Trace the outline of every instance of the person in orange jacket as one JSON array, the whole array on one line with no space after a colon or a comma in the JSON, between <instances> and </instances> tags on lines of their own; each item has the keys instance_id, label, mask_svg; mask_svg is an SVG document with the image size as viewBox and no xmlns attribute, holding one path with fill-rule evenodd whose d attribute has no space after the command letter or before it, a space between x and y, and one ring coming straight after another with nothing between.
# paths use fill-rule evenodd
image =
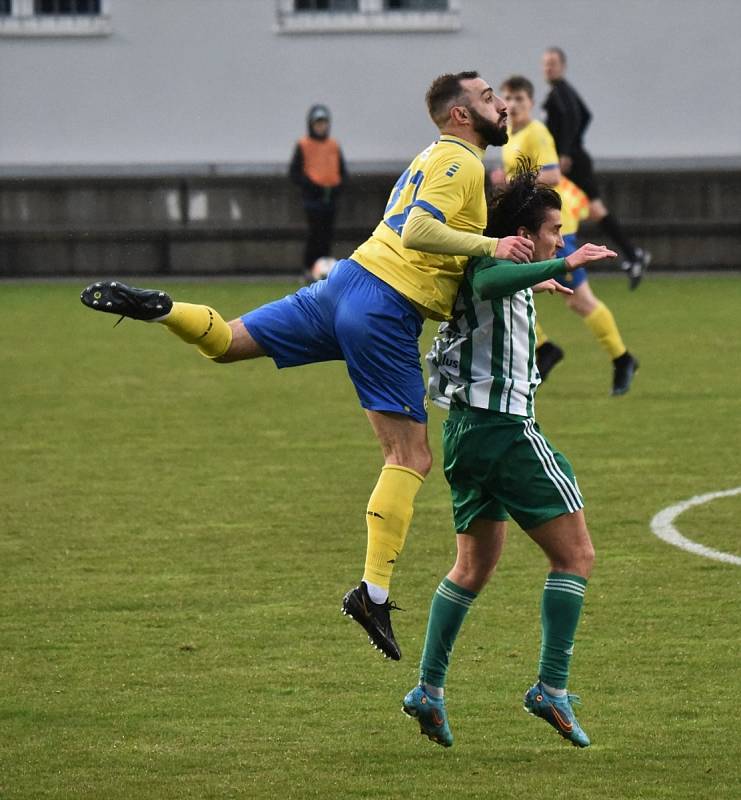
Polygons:
<instances>
[{"instance_id":1,"label":"person in orange jacket","mask_svg":"<svg viewBox=\"0 0 741 800\"><path fill-rule=\"evenodd\" d=\"M289 174L292 181L300 186L308 225L308 233L304 251L303 267L308 277L316 260L330 255L339 193L347 178L347 171L339 143L330 134L331 119L329 110L325 105L317 104L311 107L307 116L307 135L297 141L290 164Z\"/></svg>"}]
</instances>

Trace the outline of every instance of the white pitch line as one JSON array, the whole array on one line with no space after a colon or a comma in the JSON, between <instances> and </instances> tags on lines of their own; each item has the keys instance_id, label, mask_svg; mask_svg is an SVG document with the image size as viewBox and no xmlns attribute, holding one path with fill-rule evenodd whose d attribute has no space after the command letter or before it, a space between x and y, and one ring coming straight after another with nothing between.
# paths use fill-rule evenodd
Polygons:
<instances>
[{"instance_id":1,"label":"white pitch line","mask_svg":"<svg viewBox=\"0 0 741 800\"><path fill-rule=\"evenodd\" d=\"M708 558L741 566L741 557L710 548L692 541L681 535L674 525L674 521L677 516L692 507L706 503L719 498L737 495L741 494L741 487L728 490L715 492L693 497L666 508L656 514L651 521L651 530L659 538L673 545L692 553Z\"/></svg>"}]
</instances>

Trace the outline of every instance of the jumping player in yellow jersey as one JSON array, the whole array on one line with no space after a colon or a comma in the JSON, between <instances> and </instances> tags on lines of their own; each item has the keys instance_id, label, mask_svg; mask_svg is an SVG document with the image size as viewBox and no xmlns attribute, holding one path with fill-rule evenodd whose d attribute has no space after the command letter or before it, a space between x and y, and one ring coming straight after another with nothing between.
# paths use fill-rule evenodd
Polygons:
<instances>
[{"instance_id":1,"label":"jumping player in yellow jersey","mask_svg":"<svg viewBox=\"0 0 741 800\"><path fill-rule=\"evenodd\" d=\"M562 235L565 245L558 253L559 257L566 257L577 249L577 232L580 220L589 215L588 199L575 185L561 174L558 156L553 138L544 124L532 117L534 98L533 84L524 76L512 76L502 83L500 90L507 105L510 122L509 140L502 148L504 175L492 178L502 180L515 174L518 161L523 155L540 166L539 181L556 189L562 198ZM611 311L593 292L588 282L586 269L580 268L558 280L573 290L573 294L564 297L568 307L583 319L589 330L608 354L613 364L612 395L621 395L628 392L639 362L628 352ZM537 361L541 379L545 379L550 371L563 357L563 349L549 341L542 329L538 326Z\"/></svg>"},{"instance_id":2,"label":"jumping player in yellow jersey","mask_svg":"<svg viewBox=\"0 0 741 800\"><path fill-rule=\"evenodd\" d=\"M390 623L388 592L393 567L402 549L412 519L414 499L431 467L432 458L427 439L425 389L417 342L425 315L439 320L449 317L469 257L488 255L521 263L531 261L533 242L517 235L499 239L481 235L486 224L483 157L486 146L506 143L507 106L475 71L436 77L426 95L428 110L441 135L415 158L393 188L383 218L369 239L330 273L329 278L226 323L216 311L206 306L175 302L163 292L131 288L115 281L93 283L82 292L81 301L92 309L162 324L214 362L227 363L270 356L279 368L342 359L381 446L385 463L367 506L367 552L362 582L343 597L342 610L365 628L372 644L393 660L402 657Z\"/></svg>"}]
</instances>

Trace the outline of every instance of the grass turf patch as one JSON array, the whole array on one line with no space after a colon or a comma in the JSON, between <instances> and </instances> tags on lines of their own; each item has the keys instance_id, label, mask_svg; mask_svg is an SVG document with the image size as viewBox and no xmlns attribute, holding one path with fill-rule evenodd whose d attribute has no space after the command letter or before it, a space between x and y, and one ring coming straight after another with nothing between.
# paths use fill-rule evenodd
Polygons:
<instances>
[{"instance_id":1,"label":"grass turf patch","mask_svg":"<svg viewBox=\"0 0 741 800\"><path fill-rule=\"evenodd\" d=\"M739 740L733 698L738 679L739 568L684 553L651 536L648 522L657 511L686 497L741 485L737 437L732 434L741 388L741 339L736 332L741 280L650 278L633 294L618 279L594 279L594 288L613 310L628 346L642 362L633 391L623 398L609 398L611 364L559 298L538 299L542 325L567 354L538 394L537 415L544 432L574 463L598 556L573 659L572 688L584 698L579 717L595 745L583 752L564 744L546 724L521 712L521 695L535 677L539 644L539 601L546 565L540 552L514 525L494 581L477 600L456 646L448 691L455 746L448 752L428 742L399 712L402 696L415 683L429 600L455 554L449 498L440 469L440 411L431 411L430 437L437 462L419 495L412 531L395 575L393 595L406 610L394 619L404 658L398 665L382 661L367 644L359 627L339 615L341 594L360 578L365 548L364 509L382 459L340 362L278 372L270 361L213 366L162 328L90 313L79 304L77 284L4 285L0 371L5 391L0 506L0 663L3 673L0 796L11 798L440 798L732 798L741 793ZM179 299L211 303L228 318L293 289L286 284L167 283ZM689 510L674 523L685 535L712 547L738 553L738 497ZM423 348L435 330L426 326Z\"/></svg>"}]
</instances>

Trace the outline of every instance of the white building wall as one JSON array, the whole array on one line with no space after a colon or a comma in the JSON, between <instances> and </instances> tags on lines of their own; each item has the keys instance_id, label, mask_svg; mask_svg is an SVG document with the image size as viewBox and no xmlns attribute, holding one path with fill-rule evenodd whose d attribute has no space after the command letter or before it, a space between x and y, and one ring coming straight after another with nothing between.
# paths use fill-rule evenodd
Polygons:
<instances>
[{"instance_id":1,"label":"white building wall","mask_svg":"<svg viewBox=\"0 0 741 800\"><path fill-rule=\"evenodd\" d=\"M595 114L586 142L595 156L605 158L741 156L741 46L741 2L731 0L460 0L462 29L453 33L283 35L275 33L276 0L111 0L113 34L96 38L0 38L0 165L201 162L285 163L303 130L306 107L319 100L334 111L334 130L351 162L402 162L430 140L435 132L425 113L424 92L432 77L442 72L476 68L494 85L511 72L524 73L535 80L540 101L544 94L539 65L542 48L555 43L569 55L569 77Z\"/></svg>"}]
</instances>

